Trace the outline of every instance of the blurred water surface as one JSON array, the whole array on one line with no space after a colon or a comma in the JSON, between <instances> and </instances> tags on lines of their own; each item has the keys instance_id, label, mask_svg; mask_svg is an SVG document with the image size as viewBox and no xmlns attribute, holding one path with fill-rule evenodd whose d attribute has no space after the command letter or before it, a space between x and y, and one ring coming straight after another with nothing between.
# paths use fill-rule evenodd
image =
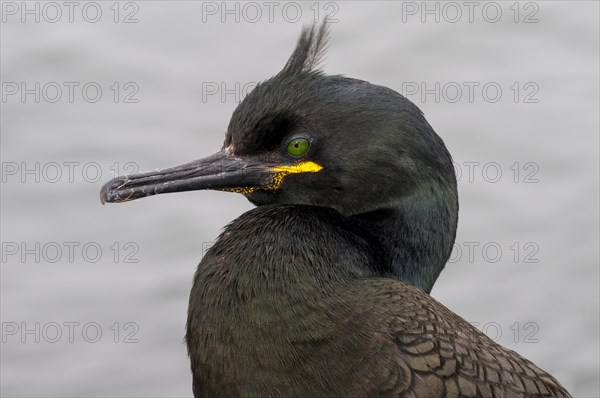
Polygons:
<instances>
[{"instance_id":1,"label":"blurred water surface","mask_svg":"<svg viewBox=\"0 0 600 398\"><path fill-rule=\"evenodd\" d=\"M242 196L216 192L194 192L162 196L120 205L100 206L98 190L115 173L166 167L213 153L220 147L236 99L257 82L278 72L291 52L302 24L335 12L330 47L324 67L328 73L351 76L394 88L419 105L449 148L457 164L461 209L456 251L431 294L504 345L521 353L557 377L577 397L599 397L599 238L598 221L599 43L598 2L588 1L477 3L470 22L467 7L445 8L442 3L425 3L441 17L424 13L422 2L296 2L302 11L296 22L295 6L277 2L270 19L266 3L253 3L260 14L242 3L175 1L77 3L70 23L66 6L57 3L63 18L44 3L3 2L0 65L3 84L1 118L2 191L1 204L3 255L0 273L2 330L0 395L10 397L191 397L191 380L183 338L188 295L196 264L224 225L252 207ZM39 23L19 8L25 4L40 15ZM99 7L102 13L97 23L93 12ZM103 92L94 103L97 86ZM23 88L34 91L21 97Z\"/></svg>"}]
</instances>

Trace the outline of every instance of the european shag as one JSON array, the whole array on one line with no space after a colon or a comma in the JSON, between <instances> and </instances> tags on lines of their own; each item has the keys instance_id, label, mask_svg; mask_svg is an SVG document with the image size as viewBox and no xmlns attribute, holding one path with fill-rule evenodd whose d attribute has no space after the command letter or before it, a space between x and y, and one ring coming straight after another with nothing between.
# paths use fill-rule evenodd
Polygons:
<instances>
[{"instance_id":1,"label":"european shag","mask_svg":"<svg viewBox=\"0 0 600 398\"><path fill-rule=\"evenodd\" d=\"M564 397L569 395L556 379L513 351L503 348L428 295L451 252L457 227L458 199L451 155L416 105L393 90L361 80L324 74L318 67L327 43L326 23L319 28L305 28L284 69L249 93L232 115L222 150L211 156L170 169L119 177L107 183L101 190L101 202L122 202L162 193L207 189L240 192L257 206L229 224L198 265L190 295L186 339L191 363L194 397Z\"/></svg>"}]
</instances>

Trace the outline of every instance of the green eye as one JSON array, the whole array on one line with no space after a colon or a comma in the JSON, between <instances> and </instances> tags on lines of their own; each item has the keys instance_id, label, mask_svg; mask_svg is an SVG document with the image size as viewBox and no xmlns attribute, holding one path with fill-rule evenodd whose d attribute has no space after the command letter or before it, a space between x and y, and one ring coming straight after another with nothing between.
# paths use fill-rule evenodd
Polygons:
<instances>
[{"instance_id":1,"label":"green eye","mask_svg":"<svg viewBox=\"0 0 600 398\"><path fill-rule=\"evenodd\" d=\"M307 152L310 147L310 143L307 139L303 138L296 138L288 143L287 150L288 154L294 157L299 157L303 155Z\"/></svg>"}]
</instances>

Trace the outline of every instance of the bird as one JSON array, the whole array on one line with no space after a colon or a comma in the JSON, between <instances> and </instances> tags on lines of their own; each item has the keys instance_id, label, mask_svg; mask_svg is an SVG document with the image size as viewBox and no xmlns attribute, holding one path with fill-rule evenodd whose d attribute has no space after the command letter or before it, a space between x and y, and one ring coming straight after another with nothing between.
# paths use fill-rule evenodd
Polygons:
<instances>
[{"instance_id":1,"label":"bird","mask_svg":"<svg viewBox=\"0 0 600 398\"><path fill-rule=\"evenodd\" d=\"M327 21L303 28L293 52L280 72L255 87L238 105L231 117L222 149L209 157L161 170L116 177L101 188L101 204L125 202L157 194L206 189L240 193L256 206L228 224L197 266L190 295L185 339L191 364L193 395L200 397L570 397L568 392L555 378L515 352L502 347L428 294L452 252L458 220L457 182L450 153L417 106L392 89L345 76L325 74L320 66L328 46L329 31Z\"/></svg>"}]
</instances>

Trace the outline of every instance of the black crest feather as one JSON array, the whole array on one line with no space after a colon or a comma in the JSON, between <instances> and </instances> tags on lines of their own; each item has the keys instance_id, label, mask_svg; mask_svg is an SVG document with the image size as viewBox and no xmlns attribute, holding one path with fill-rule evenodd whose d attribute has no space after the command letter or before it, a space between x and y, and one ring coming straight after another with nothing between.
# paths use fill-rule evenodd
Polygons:
<instances>
[{"instance_id":1,"label":"black crest feather","mask_svg":"<svg viewBox=\"0 0 600 398\"><path fill-rule=\"evenodd\" d=\"M305 72L318 71L318 67L324 56L327 49L327 45L329 34L329 30L327 24L327 19L325 19L318 28L315 24L303 28L294 51L279 75L291 76Z\"/></svg>"}]
</instances>

